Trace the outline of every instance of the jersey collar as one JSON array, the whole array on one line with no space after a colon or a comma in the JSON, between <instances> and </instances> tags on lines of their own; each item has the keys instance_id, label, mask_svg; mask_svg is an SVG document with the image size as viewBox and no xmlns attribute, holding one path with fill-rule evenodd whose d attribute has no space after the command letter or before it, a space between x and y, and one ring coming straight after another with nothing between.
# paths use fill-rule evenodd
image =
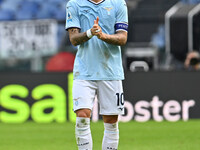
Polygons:
<instances>
[{"instance_id":1,"label":"jersey collar","mask_svg":"<svg viewBox=\"0 0 200 150\"><path fill-rule=\"evenodd\" d=\"M101 1L97 3L91 0L87 0L90 2L96 5L98 5L104 2L106 0L101 0Z\"/></svg>"}]
</instances>

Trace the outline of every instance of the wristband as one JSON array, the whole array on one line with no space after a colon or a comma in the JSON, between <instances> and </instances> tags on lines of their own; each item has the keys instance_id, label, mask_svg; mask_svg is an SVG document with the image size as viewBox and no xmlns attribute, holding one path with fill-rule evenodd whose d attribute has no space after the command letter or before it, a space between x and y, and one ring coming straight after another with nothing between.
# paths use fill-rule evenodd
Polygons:
<instances>
[{"instance_id":1,"label":"wristband","mask_svg":"<svg viewBox=\"0 0 200 150\"><path fill-rule=\"evenodd\" d=\"M91 29L88 29L86 32L86 34L88 38L92 38L93 36L91 32Z\"/></svg>"}]
</instances>

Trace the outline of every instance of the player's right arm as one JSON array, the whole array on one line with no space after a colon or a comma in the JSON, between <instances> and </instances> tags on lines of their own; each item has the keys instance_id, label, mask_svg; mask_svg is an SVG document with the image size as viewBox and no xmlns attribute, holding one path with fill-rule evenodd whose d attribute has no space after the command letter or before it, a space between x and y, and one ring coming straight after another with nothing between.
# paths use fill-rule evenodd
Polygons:
<instances>
[{"instance_id":1,"label":"player's right arm","mask_svg":"<svg viewBox=\"0 0 200 150\"><path fill-rule=\"evenodd\" d=\"M88 37L87 32L88 31L84 32L81 33L79 28L70 28L68 29L70 41L72 44L72 45L76 46L88 41L93 36L95 35L96 30L98 30L97 28L93 27L90 29L89 29L91 33L91 37Z\"/></svg>"},{"instance_id":2,"label":"player's right arm","mask_svg":"<svg viewBox=\"0 0 200 150\"><path fill-rule=\"evenodd\" d=\"M90 39L87 35L86 32L80 32L81 30L81 25L78 11L78 7L75 1L70 1L67 3L66 10L66 29L69 33L70 43L71 41L72 45L76 46L81 44L89 40Z\"/></svg>"},{"instance_id":3,"label":"player's right arm","mask_svg":"<svg viewBox=\"0 0 200 150\"><path fill-rule=\"evenodd\" d=\"M91 29L85 32L81 32L81 24L79 16L77 4L73 1L69 1L67 4L66 9L66 29L69 33L70 43L71 41L72 45L76 46L88 41L93 36L96 29Z\"/></svg>"},{"instance_id":4,"label":"player's right arm","mask_svg":"<svg viewBox=\"0 0 200 150\"><path fill-rule=\"evenodd\" d=\"M86 32L84 32L80 33L80 29L78 28L70 28L68 29L70 41L72 44L72 45L76 46L81 44L89 40L90 39L87 35Z\"/></svg>"}]
</instances>

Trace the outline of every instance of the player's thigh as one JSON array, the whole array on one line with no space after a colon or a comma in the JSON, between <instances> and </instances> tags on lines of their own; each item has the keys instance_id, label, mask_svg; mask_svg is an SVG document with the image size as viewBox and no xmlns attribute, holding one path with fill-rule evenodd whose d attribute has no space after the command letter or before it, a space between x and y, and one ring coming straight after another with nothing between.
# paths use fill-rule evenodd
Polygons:
<instances>
[{"instance_id":1,"label":"player's thigh","mask_svg":"<svg viewBox=\"0 0 200 150\"><path fill-rule=\"evenodd\" d=\"M91 81L83 80L74 80L73 83L73 109L76 113L77 110L85 109L88 110L86 109L92 110L94 103L95 96L96 92L96 83Z\"/></svg>"},{"instance_id":2,"label":"player's thigh","mask_svg":"<svg viewBox=\"0 0 200 150\"><path fill-rule=\"evenodd\" d=\"M100 114L103 115L117 115L124 114L124 96L123 92L122 81L120 80L116 80L118 81L99 81L98 84L98 98L100 106Z\"/></svg>"}]
</instances>

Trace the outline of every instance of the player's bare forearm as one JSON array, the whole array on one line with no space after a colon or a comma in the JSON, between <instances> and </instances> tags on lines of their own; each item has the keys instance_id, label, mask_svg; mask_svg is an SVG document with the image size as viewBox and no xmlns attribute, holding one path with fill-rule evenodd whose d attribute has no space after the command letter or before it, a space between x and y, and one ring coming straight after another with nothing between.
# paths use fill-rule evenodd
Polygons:
<instances>
[{"instance_id":1,"label":"player's bare forearm","mask_svg":"<svg viewBox=\"0 0 200 150\"><path fill-rule=\"evenodd\" d=\"M89 40L91 38L88 38L86 32L84 32L80 33L80 29L76 28L71 28L69 29L68 29L70 41L72 44L72 45L76 46L81 44Z\"/></svg>"},{"instance_id":2,"label":"player's bare forearm","mask_svg":"<svg viewBox=\"0 0 200 150\"><path fill-rule=\"evenodd\" d=\"M122 30L121 31L117 31L115 34L111 35L107 34L102 32L102 28L100 27L98 23L99 22L99 18L98 16L96 20L94 20L94 24L92 30L91 28L92 35L95 35L96 36L103 41L110 44L122 46L126 44L127 40L127 32Z\"/></svg>"},{"instance_id":3,"label":"player's bare forearm","mask_svg":"<svg viewBox=\"0 0 200 150\"><path fill-rule=\"evenodd\" d=\"M127 32L123 31L119 31L115 34L111 35L103 33L102 33L97 37L100 39L110 44L122 46L126 44L127 40Z\"/></svg>"}]
</instances>

